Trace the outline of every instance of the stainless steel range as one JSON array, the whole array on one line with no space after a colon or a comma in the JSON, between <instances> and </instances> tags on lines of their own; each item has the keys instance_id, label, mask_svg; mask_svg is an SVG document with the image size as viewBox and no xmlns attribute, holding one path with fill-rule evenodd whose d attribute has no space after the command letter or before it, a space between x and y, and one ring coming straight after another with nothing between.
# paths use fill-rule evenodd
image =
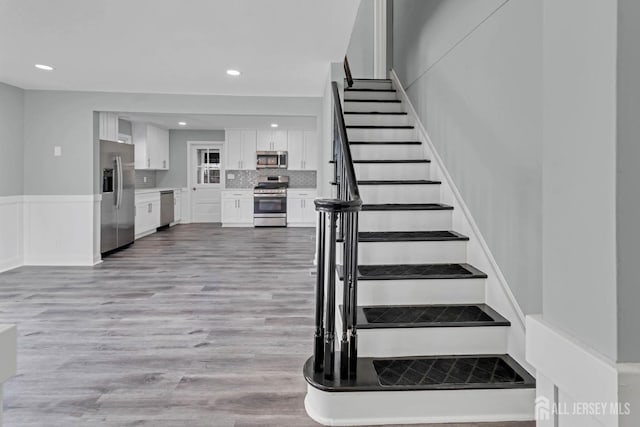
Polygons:
<instances>
[{"instance_id":1,"label":"stainless steel range","mask_svg":"<svg viewBox=\"0 0 640 427\"><path fill-rule=\"evenodd\" d=\"M276 227L286 227L287 223L287 188L289 184L289 176L265 176L258 178L258 184L254 189L254 226L259 227L263 226Z\"/></svg>"}]
</instances>

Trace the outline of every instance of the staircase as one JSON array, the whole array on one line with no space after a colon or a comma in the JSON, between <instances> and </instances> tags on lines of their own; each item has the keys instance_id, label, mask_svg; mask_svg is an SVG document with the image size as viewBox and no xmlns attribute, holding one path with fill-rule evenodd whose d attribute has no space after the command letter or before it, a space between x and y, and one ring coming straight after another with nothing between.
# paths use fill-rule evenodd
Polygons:
<instances>
[{"instance_id":1,"label":"staircase","mask_svg":"<svg viewBox=\"0 0 640 427\"><path fill-rule=\"evenodd\" d=\"M334 142L337 191L338 199L350 201L351 209L348 214L333 211L333 222L323 218L328 201L317 203L320 214L319 239L328 239L329 250L319 241L318 305L315 354L303 367L308 387L305 405L310 416L324 425L353 425L532 420L535 395L535 379L508 354L508 334L511 322L486 303L486 274L467 262L468 237L453 229L453 207L442 203L442 183L434 177L411 117L398 97L391 80L356 80L344 92L344 122L346 137L341 156L339 142ZM349 183L349 156L357 183ZM353 205L359 194L361 205L355 213ZM332 224L337 224L340 231L331 233ZM333 354L334 345L341 350ZM350 242L349 235L358 236Z\"/></svg>"}]
</instances>

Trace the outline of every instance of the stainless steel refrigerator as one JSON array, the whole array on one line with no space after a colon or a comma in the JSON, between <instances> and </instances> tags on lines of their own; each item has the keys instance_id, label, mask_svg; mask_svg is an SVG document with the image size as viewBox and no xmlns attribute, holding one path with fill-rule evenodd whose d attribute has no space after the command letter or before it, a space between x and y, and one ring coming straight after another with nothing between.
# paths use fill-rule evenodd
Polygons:
<instances>
[{"instance_id":1,"label":"stainless steel refrigerator","mask_svg":"<svg viewBox=\"0 0 640 427\"><path fill-rule=\"evenodd\" d=\"M135 229L135 186L134 145L107 141L100 141L100 166L102 193L101 210L101 253L105 253L134 242Z\"/></svg>"}]
</instances>

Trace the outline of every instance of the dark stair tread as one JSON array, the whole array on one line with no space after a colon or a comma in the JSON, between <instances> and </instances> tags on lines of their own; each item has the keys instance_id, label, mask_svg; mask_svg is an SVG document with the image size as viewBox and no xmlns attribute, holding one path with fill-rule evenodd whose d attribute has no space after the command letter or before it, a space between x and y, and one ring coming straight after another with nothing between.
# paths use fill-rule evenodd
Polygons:
<instances>
[{"instance_id":1,"label":"dark stair tread","mask_svg":"<svg viewBox=\"0 0 640 427\"><path fill-rule=\"evenodd\" d=\"M359 306L357 310L357 321L358 329L412 328L455 327L510 326L510 322L486 304L441 304L437 305L409 305L387 306Z\"/></svg>"},{"instance_id":2,"label":"dark stair tread","mask_svg":"<svg viewBox=\"0 0 640 427\"><path fill-rule=\"evenodd\" d=\"M396 92L396 90L394 89L386 89L366 88L356 88L350 87L348 88L344 88L345 92Z\"/></svg>"},{"instance_id":3,"label":"dark stair tread","mask_svg":"<svg viewBox=\"0 0 640 427\"><path fill-rule=\"evenodd\" d=\"M414 129L414 125L347 125L346 128L349 129Z\"/></svg>"},{"instance_id":4,"label":"dark stair tread","mask_svg":"<svg viewBox=\"0 0 640 427\"><path fill-rule=\"evenodd\" d=\"M454 231L443 230L441 231L410 231L380 232L359 232L358 237L358 242L395 242L418 241L468 241L470 238Z\"/></svg>"},{"instance_id":5,"label":"dark stair tread","mask_svg":"<svg viewBox=\"0 0 640 427\"><path fill-rule=\"evenodd\" d=\"M333 380L324 379L324 374L313 372L313 357L307 360L304 367L305 379L310 385L322 391L337 392L433 390L529 389L535 387L536 381L520 364L507 354L479 354L481 355L420 356L385 358L358 358L356 375L348 379L340 379L338 373ZM339 351L335 359L337 364L340 359Z\"/></svg>"},{"instance_id":6,"label":"dark stair tread","mask_svg":"<svg viewBox=\"0 0 640 427\"><path fill-rule=\"evenodd\" d=\"M382 103L399 103L403 102L401 100L393 99L345 99L344 102L361 102Z\"/></svg>"},{"instance_id":7,"label":"dark stair tread","mask_svg":"<svg viewBox=\"0 0 640 427\"><path fill-rule=\"evenodd\" d=\"M358 265L358 281L375 280L413 280L454 279L464 279L487 278L488 276L483 272L469 264L465 263L455 264L398 264L376 265ZM343 280L343 269L340 264L337 269L340 280Z\"/></svg>"},{"instance_id":8,"label":"dark stair tread","mask_svg":"<svg viewBox=\"0 0 640 427\"><path fill-rule=\"evenodd\" d=\"M389 79L385 79L367 78L354 78L351 80L356 81L366 81L368 82L373 81L386 82L390 82L393 80ZM345 77L345 81L347 80Z\"/></svg>"},{"instance_id":9,"label":"dark stair tread","mask_svg":"<svg viewBox=\"0 0 640 427\"><path fill-rule=\"evenodd\" d=\"M437 185L441 184L441 181L427 180L359 180L357 185Z\"/></svg>"},{"instance_id":10,"label":"dark stair tread","mask_svg":"<svg viewBox=\"0 0 640 427\"><path fill-rule=\"evenodd\" d=\"M426 204L366 204L362 206L362 211L403 211L426 210L454 210L453 206L437 203L428 203Z\"/></svg>"},{"instance_id":11,"label":"dark stair tread","mask_svg":"<svg viewBox=\"0 0 640 427\"><path fill-rule=\"evenodd\" d=\"M360 114L363 115L408 115L408 113L406 112L381 112L375 111L363 112L351 111L349 112L343 112L343 114L348 115L356 115Z\"/></svg>"},{"instance_id":12,"label":"dark stair tread","mask_svg":"<svg viewBox=\"0 0 640 427\"><path fill-rule=\"evenodd\" d=\"M354 145L420 145L423 143L420 141L349 141L349 144Z\"/></svg>"},{"instance_id":13,"label":"dark stair tread","mask_svg":"<svg viewBox=\"0 0 640 427\"><path fill-rule=\"evenodd\" d=\"M431 160L425 159L399 159L395 160L391 159L385 159L383 160L353 160L353 164L383 164L406 163L431 163Z\"/></svg>"}]
</instances>

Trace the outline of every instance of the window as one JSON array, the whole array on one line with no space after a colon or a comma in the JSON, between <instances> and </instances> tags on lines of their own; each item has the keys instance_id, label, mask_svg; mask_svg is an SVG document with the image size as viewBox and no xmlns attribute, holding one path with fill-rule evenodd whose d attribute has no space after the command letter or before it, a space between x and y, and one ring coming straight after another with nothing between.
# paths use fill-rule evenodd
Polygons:
<instances>
[{"instance_id":1,"label":"window","mask_svg":"<svg viewBox=\"0 0 640 427\"><path fill-rule=\"evenodd\" d=\"M197 184L220 184L220 150L218 149L200 148L202 149L197 149L197 157L198 161L197 166Z\"/></svg>"}]
</instances>

